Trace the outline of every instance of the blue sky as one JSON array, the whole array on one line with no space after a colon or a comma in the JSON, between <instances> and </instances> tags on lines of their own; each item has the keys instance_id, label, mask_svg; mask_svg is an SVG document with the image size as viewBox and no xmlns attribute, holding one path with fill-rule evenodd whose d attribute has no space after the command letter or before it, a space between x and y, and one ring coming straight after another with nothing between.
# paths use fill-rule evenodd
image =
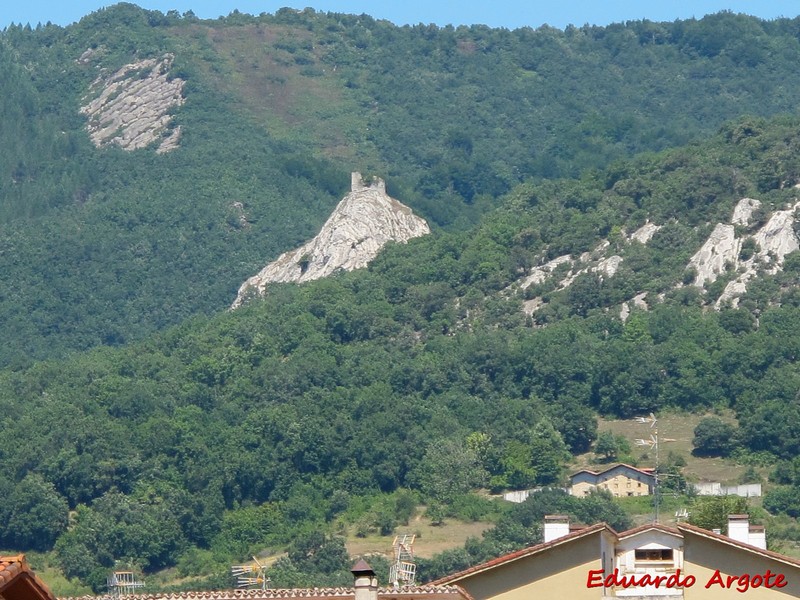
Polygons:
<instances>
[{"instance_id":1,"label":"blue sky","mask_svg":"<svg viewBox=\"0 0 800 600\"><path fill-rule=\"evenodd\" d=\"M496 27L515 28L525 26L538 27L544 24L562 28L569 24L582 25L587 23L601 25L628 20L649 19L655 21L667 21L695 17L724 10L753 15L766 19L800 16L800 2L796 0L564 0L480 0L277 0L142 0L135 3L145 8L166 11L173 9L182 13L190 9L200 18L215 18L236 9L249 14L272 13L284 5L299 9L309 5L318 10L360 14L365 13L400 24L434 23L438 25L484 24ZM19 2L3 1L0 5L0 29L11 23L29 23L33 25L50 21L59 25L67 25L100 8L114 3L101 0L23 0Z\"/></svg>"}]
</instances>

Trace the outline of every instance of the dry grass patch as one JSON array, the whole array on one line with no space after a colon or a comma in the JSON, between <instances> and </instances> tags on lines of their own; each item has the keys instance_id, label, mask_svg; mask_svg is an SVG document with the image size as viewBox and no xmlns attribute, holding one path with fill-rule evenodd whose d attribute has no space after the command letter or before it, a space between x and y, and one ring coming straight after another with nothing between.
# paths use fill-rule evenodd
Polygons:
<instances>
[{"instance_id":1,"label":"dry grass patch","mask_svg":"<svg viewBox=\"0 0 800 600\"><path fill-rule=\"evenodd\" d=\"M417 516L406 526L399 526L395 532L399 534L408 533L417 535L414 547L415 555L424 558L430 558L436 554L449 549L462 547L469 537L479 537L486 530L491 528L494 524L483 522L464 522L448 518L442 526L433 526L424 516ZM355 537L354 527L348 532L346 546L348 553L352 556L360 556L372 554L381 554L391 557L393 552L392 544L394 536L381 536L374 534L363 538Z\"/></svg>"}]
</instances>

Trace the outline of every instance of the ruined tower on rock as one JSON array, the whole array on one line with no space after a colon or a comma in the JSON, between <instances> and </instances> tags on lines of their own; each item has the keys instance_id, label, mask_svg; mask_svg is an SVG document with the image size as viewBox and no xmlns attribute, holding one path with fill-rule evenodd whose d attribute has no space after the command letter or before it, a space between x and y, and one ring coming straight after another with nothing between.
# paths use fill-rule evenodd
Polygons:
<instances>
[{"instance_id":1,"label":"ruined tower on rock","mask_svg":"<svg viewBox=\"0 0 800 600\"><path fill-rule=\"evenodd\" d=\"M359 172L353 172L351 178L351 191L342 200L325 223L317 236L299 248L282 254L259 273L243 283L231 308L241 306L247 298L264 294L269 283L276 282L305 282L328 276L339 270L351 271L366 266L388 241L402 242L431 233L424 219L414 215L410 208L387 195L385 183L381 178L374 178L367 183Z\"/></svg>"}]
</instances>

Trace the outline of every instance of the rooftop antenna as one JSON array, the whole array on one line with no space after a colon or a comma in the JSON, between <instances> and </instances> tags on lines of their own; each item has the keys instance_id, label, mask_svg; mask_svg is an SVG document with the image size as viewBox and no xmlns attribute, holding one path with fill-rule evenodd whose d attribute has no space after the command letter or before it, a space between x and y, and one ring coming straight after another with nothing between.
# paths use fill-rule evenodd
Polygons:
<instances>
[{"instance_id":1,"label":"rooftop antenna","mask_svg":"<svg viewBox=\"0 0 800 600\"><path fill-rule=\"evenodd\" d=\"M404 585L413 585L415 581L416 565L413 561L413 544L416 536L413 534L396 535L393 542L394 556L394 562L390 569L390 574L389 578L394 588L398 588Z\"/></svg>"},{"instance_id":2,"label":"rooftop antenna","mask_svg":"<svg viewBox=\"0 0 800 600\"><path fill-rule=\"evenodd\" d=\"M648 417L636 417L635 421L644 424L649 424L653 432L648 439L636 439L634 443L638 446L647 446L655 450L654 488L654 506L655 514L654 522L658 524L659 520L660 497L659 478L659 445L657 422L659 422L652 411Z\"/></svg>"},{"instance_id":3,"label":"rooftop antenna","mask_svg":"<svg viewBox=\"0 0 800 600\"><path fill-rule=\"evenodd\" d=\"M137 579L132 571L114 571L107 578L107 587L109 591L109 595L115 598L119 598L126 595L132 594L139 588L144 587L145 583Z\"/></svg>"},{"instance_id":4,"label":"rooftop antenna","mask_svg":"<svg viewBox=\"0 0 800 600\"><path fill-rule=\"evenodd\" d=\"M251 588L254 586L262 590L270 589L270 579L266 574L266 565L261 564L254 555L253 560L256 564L238 565L231 566L231 573L236 579L236 588Z\"/></svg>"}]
</instances>

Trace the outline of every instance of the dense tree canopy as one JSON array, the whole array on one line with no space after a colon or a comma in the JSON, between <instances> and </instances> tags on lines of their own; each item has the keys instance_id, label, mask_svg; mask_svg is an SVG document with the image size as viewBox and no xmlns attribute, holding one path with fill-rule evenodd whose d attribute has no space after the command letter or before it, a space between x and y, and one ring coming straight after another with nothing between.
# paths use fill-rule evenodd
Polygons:
<instances>
[{"instance_id":1,"label":"dense tree canopy","mask_svg":"<svg viewBox=\"0 0 800 600\"><path fill-rule=\"evenodd\" d=\"M655 272L638 274L638 280L655 287L679 268L697 233L686 228L716 217L722 209L721 194L765 193L800 175L795 137L767 139L764 124L752 118L727 127L726 136L748 158L765 153L756 172L744 174L711 156L678 153L664 170L673 176L660 181L619 159L682 144L712 133L726 119L795 111L794 97L786 91L799 85L797 19L765 21L725 12L695 20L660 23L636 21L606 27L493 29L485 27L396 26L373 18L303 10L202 21L190 14L162 14L123 3L94 13L68 28L8 26L0 36L1 136L15 141L0 151L0 232L7 248L0 256L0 284L13 292L0 297L0 314L8 343L0 352L0 365L18 364L100 345L120 345L198 314L210 314L229 305L239 284L269 260L314 233L346 188L348 171L359 169L387 176L390 190L434 223L451 229L469 228L520 182L585 174L615 163L604 177L626 218L666 223L653 248L678 250ZM167 53L176 57L170 75L184 79L186 101L173 115L182 132L179 150L165 154L92 147L80 109L98 73L112 73L126 63ZM528 231L554 255L589 250L595 238L622 224L611 211L587 220L604 190L577 184L561 194L563 218ZM583 275L570 290L570 312L580 315L626 294L618 284ZM499 230L472 254L472 277L498 279L496 257L506 250ZM518 248L506 257L518 267L530 265L537 249ZM425 291L431 311L442 288Z\"/></svg>"}]
</instances>

